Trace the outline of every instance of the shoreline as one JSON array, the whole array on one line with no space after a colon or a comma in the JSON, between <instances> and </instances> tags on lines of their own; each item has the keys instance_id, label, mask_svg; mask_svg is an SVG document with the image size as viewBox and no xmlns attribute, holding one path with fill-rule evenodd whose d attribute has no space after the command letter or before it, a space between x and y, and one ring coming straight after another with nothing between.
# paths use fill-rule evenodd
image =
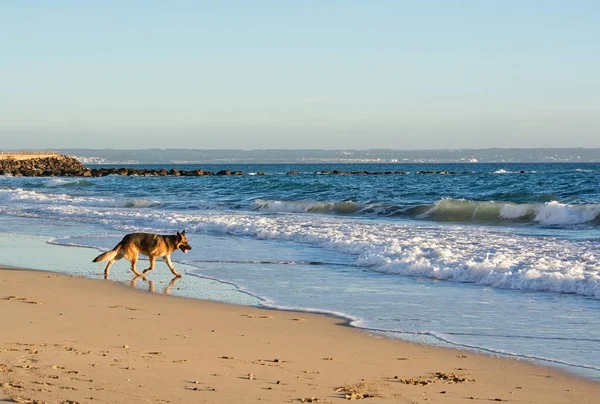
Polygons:
<instances>
[{"instance_id":1,"label":"shoreline","mask_svg":"<svg viewBox=\"0 0 600 404\"><path fill-rule=\"evenodd\" d=\"M0 302L5 326L0 328L0 399L26 398L52 402L131 402L133 396L136 402L246 402L258 400L265 402L334 402L347 398L369 398L370 402L414 402L515 401L535 403L594 402L600 392L600 383L556 369L524 361L450 348L428 346L374 335L348 324L347 320L333 315L244 306L184 297L157 295L115 283L52 272L0 266Z\"/></svg>"}]
</instances>

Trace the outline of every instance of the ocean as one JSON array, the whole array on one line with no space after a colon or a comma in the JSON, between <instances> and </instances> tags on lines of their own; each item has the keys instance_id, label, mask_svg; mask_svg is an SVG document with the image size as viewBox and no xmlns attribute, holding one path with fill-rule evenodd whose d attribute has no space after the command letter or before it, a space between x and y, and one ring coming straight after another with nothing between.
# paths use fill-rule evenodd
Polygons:
<instances>
[{"instance_id":1,"label":"ocean","mask_svg":"<svg viewBox=\"0 0 600 404\"><path fill-rule=\"evenodd\" d=\"M0 264L19 266L101 278L105 265L90 262L99 252L112 248L127 232L144 231L171 234L184 229L193 248L187 255L175 251L172 258L184 278L175 279L162 261L146 280L133 278L127 260L120 261L111 268L111 278L143 290L248 305L326 313L346 318L350 325L376 334L425 344L447 346L520 359L556 367L595 380L600 378L600 163L390 164L228 164L216 165L177 165L177 169L242 170L245 176L186 177L124 177L115 175L99 178L0 177ZM401 172L405 174L355 175L327 174L332 171ZM142 168L173 168L169 164Z\"/></svg>"}]
</instances>

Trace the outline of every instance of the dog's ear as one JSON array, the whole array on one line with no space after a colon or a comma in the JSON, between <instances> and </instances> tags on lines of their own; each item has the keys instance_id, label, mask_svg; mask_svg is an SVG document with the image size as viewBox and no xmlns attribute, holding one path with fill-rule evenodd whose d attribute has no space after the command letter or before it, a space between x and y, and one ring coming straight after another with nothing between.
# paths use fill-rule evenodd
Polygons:
<instances>
[{"instance_id":1,"label":"dog's ear","mask_svg":"<svg viewBox=\"0 0 600 404\"><path fill-rule=\"evenodd\" d=\"M176 233L178 239L182 238L181 237L181 235L178 231L177 234Z\"/></svg>"},{"instance_id":2,"label":"dog's ear","mask_svg":"<svg viewBox=\"0 0 600 404\"><path fill-rule=\"evenodd\" d=\"M185 236L185 231L184 229L181 233L181 235Z\"/></svg>"}]
</instances>

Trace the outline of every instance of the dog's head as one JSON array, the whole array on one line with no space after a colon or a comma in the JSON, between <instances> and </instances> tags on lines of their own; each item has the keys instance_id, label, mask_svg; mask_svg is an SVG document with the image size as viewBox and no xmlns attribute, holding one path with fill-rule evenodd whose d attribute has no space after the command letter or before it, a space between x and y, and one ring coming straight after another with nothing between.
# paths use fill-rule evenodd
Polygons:
<instances>
[{"instance_id":1,"label":"dog's head","mask_svg":"<svg viewBox=\"0 0 600 404\"><path fill-rule=\"evenodd\" d=\"M192 248L189 244L185 234L185 230L181 232L182 233L177 232L177 248L179 248L183 253L187 253L187 251L192 249Z\"/></svg>"}]
</instances>

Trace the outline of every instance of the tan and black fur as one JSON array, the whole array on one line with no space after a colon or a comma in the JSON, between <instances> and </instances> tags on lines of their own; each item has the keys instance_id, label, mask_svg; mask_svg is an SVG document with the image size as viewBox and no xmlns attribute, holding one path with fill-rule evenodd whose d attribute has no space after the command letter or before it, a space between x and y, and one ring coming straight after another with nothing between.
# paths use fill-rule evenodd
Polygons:
<instances>
[{"instance_id":1,"label":"tan and black fur","mask_svg":"<svg viewBox=\"0 0 600 404\"><path fill-rule=\"evenodd\" d=\"M97 256L92 262L100 262L109 260L104 272L104 276L108 277L110 267L118 260L125 258L131 262L131 269L137 276L143 276L154 269L156 258L162 257L174 275L181 278L181 276L175 269L170 257L171 254L178 249L185 253L193 248L189 244L184 231L175 235L162 235L147 233L134 233L128 234L111 250ZM141 273L137 271L136 266L139 253L149 257L149 267Z\"/></svg>"}]
</instances>

